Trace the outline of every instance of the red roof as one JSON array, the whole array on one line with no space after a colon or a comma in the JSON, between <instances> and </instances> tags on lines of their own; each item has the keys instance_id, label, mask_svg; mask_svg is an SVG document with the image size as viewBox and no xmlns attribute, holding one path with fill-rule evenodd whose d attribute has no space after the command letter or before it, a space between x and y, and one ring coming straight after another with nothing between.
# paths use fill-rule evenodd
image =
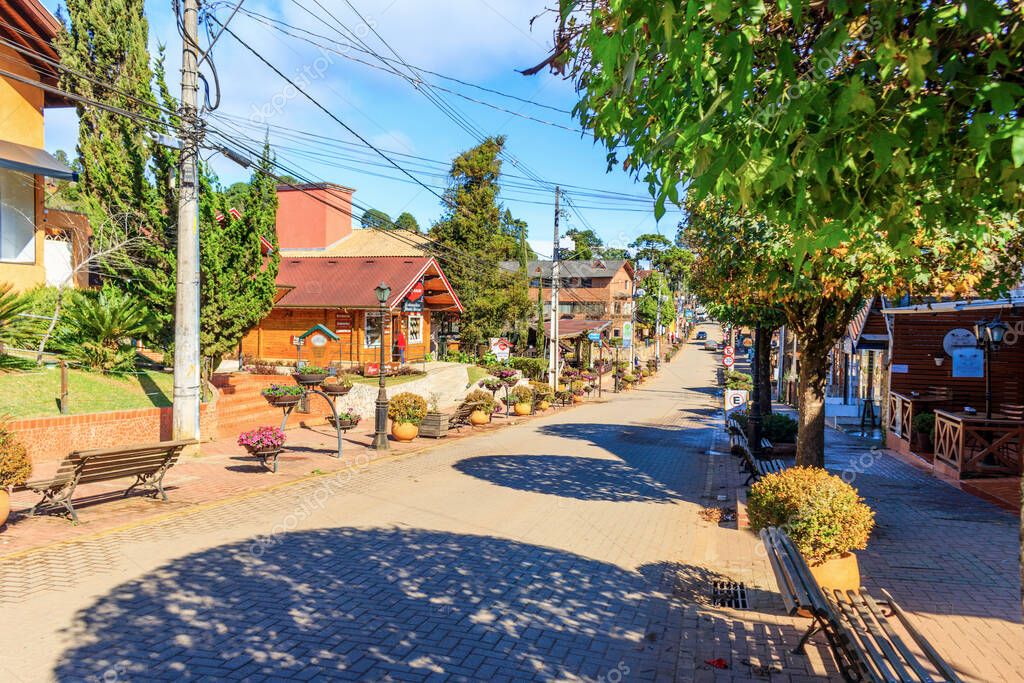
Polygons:
<instances>
[{"instance_id":1,"label":"red roof","mask_svg":"<svg viewBox=\"0 0 1024 683\"><path fill-rule=\"evenodd\" d=\"M392 308L399 303L411 287L427 272L439 274L438 281L455 305L446 307L462 310L461 305L434 257L308 257L290 258L283 256L276 282L278 287L288 291L279 298L276 305L283 307L308 308L377 308L379 304L374 289L383 281L392 289L387 305ZM442 292L442 290L430 290L428 296Z\"/></svg>"},{"instance_id":2,"label":"red roof","mask_svg":"<svg viewBox=\"0 0 1024 683\"><path fill-rule=\"evenodd\" d=\"M558 321L559 335L560 339L576 337L594 331L598 331L602 330L610 324L610 321L602 320L561 319ZM551 330L551 320L546 320L546 333L550 338Z\"/></svg>"}]
</instances>

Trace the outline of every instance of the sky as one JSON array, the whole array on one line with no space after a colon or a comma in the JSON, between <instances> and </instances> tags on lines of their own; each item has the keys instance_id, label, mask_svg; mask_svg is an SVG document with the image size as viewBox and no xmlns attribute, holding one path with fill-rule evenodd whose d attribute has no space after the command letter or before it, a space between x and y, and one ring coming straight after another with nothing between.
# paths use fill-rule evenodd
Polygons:
<instances>
[{"instance_id":1,"label":"sky","mask_svg":"<svg viewBox=\"0 0 1024 683\"><path fill-rule=\"evenodd\" d=\"M548 54L554 17L540 0L350 0L362 18L343 0L246 0L229 25L231 30L321 103L328 111L440 195L451 159L489 134L507 136L503 173L521 177L505 177L501 201L528 225L531 244L541 255L551 254L554 183L566 185L572 206L561 221L560 230L593 228L609 246L624 247L641 233L658 231L647 188L618 167L608 173L605 148L579 132L578 122L568 113L578 101L572 83L546 72L528 78L515 71L538 63ZM212 52L221 88L221 105L208 117L209 125L250 146L268 134L281 164L297 170L297 176L356 188L355 202L397 216L405 210L413 214L425 230L444 211L439 198L403 174L285 82L230 35L220 36ZM359 59L381 67L377 57L350 47L356 37L380 55L397 60L383 41L397 52L406 64L544 105L530 104L421 72L414 72L429 82L508 111L488 107L447 92L431 92L456 111L470 131L459 126L407 80L385 70L354 61ZM151 54L166 45L168 81L177 94L181 44L169 0L146 0ZM77 124L73 109L47 111L47 150L74 150ZM208 159L223 184L247 179L250 172L213 152ZM660 231L671 238L681 214L675 209L660 220ZM211 4L213 15L223 22L231 14L233 0ZM288 35L244 11L260 14L293 35ZM202 69L212 83L210 68Z\"/></svg>"}]
</instances>

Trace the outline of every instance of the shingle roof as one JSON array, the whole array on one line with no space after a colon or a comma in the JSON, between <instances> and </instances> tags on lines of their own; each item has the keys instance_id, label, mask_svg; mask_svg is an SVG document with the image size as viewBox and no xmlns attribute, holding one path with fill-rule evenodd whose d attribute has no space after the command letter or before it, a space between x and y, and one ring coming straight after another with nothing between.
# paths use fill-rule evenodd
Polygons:
<instances>
[{"instance_id":1,"label":"shingle roof","mask_svg":"<svg viewBox=\"0 0 1024 683\"><path fill-rule=\"evenodd\" d=\"M424 234L407 231L387 231L368 229L356 229L349 235L322 249L298 249L282 250L282 257L299 256L379 257L414 257L429 256L428 250L429 240Z\"/></svg>"},{"instance_id":2,"label":"shingle roof","mask_svg":"<svg viewBox=\"0 0 1024 683\"><path fill-rule=\"evenodd\" d=\"M559 336L560 339L569 338L573 338L592 331L598 331L602 330L610 325L610 321L606 320L564 319L558 320ZM545 320L546 333L550 338L551 330L551 320Z\"/></svg>"},{"instance_id":3,"label":"shingle roof","mask_svg":"<svg viewBox=\"0 0 1024 683\"><path fill-rule=\"evenodd\" d=\"M589 260L560 260L559 267L561 277L613 277L628 261L621 259L591 259ZM551 277L552 261L545 261L535 260L527 262L527 274L531 277ZM500 264L503 269L514 271L519 269L519 261L504 261Z\"/></svg>"},{"instance_id":4,"label":"shingle roof","mask_svg":"<svg viewBox=\"0 0 1024 683\"><path fill-rule=\"evenodd\" d=\"M440 273L440 268L434 259L429 257L388 257L366 258L322 257L293 257L283 254L276 282L279 288L288 290L278 301L277 305L284 307L325 308L343 307L354 308L375 308L379 306L374 290L383 281L389 285L392 293L388 303L389 307L397 304L412 285L432 266ZM442 273L441 277L445 287L452 295L457 307L462 309Z\"/></svg>"}]
</instances>

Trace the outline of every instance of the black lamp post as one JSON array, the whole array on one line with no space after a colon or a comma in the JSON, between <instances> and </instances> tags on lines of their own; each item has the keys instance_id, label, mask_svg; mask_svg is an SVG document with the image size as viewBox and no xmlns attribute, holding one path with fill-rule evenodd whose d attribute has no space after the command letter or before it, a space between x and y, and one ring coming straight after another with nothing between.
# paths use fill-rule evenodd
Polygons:
<instances>
[{"instance_id":1,"label":"black lamp post","mask_svg":"<svg viewBox=\"0 0 1024 683\"><path fill-rule=\"evenodd\" d=\"M385 383L385 323L387 312L387 302L391 292L390 288L385 282L381 282L374 290L380 306L380 327L379 338L380 348L379 381L379 391L376 403L375 427L376 427L373 447L377 450L389 450L389 445L387 435L387 423L388 401Z\"/></svg>"},{"instance_id":2,"label":"black lamp post","mask_svg":"<svg viewBox=\"0 0 1024 683\"><path fill-rule=\"evenodd\" d=\"M1009 327L1006 323L1000 320L988 321L982 320L975 323L974 330L977 341L977 346L983 350L984 360L986 419L992 419L991 357L992 352L998 350Z\"/></svg>"}]
</instances>

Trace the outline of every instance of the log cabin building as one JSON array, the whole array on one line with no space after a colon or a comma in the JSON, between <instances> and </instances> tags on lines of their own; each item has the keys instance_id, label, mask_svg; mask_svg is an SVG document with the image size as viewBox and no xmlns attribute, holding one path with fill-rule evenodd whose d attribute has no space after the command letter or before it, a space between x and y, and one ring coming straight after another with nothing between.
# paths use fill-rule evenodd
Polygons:
<instances>
[{"instance_id":1,"label":"log cabin building","mask_svg":"<svg viewBox=\"0 0 1024 683\"><path fill-rule=\"evenodd\" d=\"M387 363L399 360L396 344L399 329L406 339L406 361L420 362L444 343L443 333L451 329L464 309L436 258L426 252L427 238L414 232L353 229L351 217L351 198L354 190L336 185L280 186L277 230L281 251L277 298L272 312L243 338L241 345L242 357L270 362L295 362L301 350L301 359L320 365L338 363L344 367L362 367L379 362L382 341ZM382 281L392 290L386 304L387 313L381 330L381 308L374 291ZM297 344L300 337L318 324L329 332L307 339L300 348Z\"/></svg>"}]
</instances>

